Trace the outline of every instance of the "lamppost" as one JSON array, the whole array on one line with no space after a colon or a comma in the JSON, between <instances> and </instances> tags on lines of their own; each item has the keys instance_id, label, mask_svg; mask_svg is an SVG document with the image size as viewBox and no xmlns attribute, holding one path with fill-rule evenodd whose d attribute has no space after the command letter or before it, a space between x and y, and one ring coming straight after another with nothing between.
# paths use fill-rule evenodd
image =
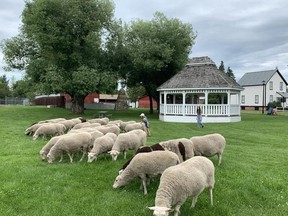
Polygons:
<instances>
[{"instance_id":1,"label":"lamppost","mask_svg":"<svg viewBox=\"0 0 288 216\"><path fill-rule=\"evenodd\" d=\"M263 89L263 93L262 97L263 95L262 100L262 114L264 114L264 108L266 99L265 92L266 94L265 89L265 80L262 81Z\"/></svg>"}]
</instances>

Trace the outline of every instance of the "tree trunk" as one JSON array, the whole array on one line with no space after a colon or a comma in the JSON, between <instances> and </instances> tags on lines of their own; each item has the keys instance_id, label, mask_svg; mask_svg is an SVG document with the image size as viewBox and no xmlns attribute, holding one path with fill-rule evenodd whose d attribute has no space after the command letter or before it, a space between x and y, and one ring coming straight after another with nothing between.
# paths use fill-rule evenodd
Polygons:
<instances>
[{"instance_id":1,"label":"tree trunk","mask_svg":"<svg viewBox=\"0 0 288 216\"><path fill-rule=\"evenodd\" d=\"M150 112L148 113L153 114L153 102L152 97L153 96L149 95L150 108Z\"/></svg>"},{"instance_id":2,"label":"tree trunk","mask_svg":"<svg viewBox=\"0 0 288 216\"><path fill-rule=\"evenodd\" d=\"M71 109L72 109L72 113L77 114L83 114L84 112L84 102L85 96L73 96L72 100L72 104Z\"/></svg>"}]
</instances>

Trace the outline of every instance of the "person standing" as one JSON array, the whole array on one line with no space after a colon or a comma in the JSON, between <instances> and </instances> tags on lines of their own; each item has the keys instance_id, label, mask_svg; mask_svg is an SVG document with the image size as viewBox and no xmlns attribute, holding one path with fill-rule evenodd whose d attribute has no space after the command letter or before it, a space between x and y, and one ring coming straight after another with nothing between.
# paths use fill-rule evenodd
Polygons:
<instances>
[{"instance_id":1,"label":"person standing","mask_svg":"<svg viewBox=\"0 0 288 216\"><path fill-rule=\"evenodd\" d=\"M140 117L141 119L144 124L144 131L146 132L147 136L151 136L150 131L149 127L150 129L150 127L148 119L143 112L142 114L141 112Z\"/></svg>"},{"instance_id":2,"label":"person standing","mask_svg":"<svg viewBox=\"0 0 288 216\"><path fill-rule=\"evenodd\" d=\"M204 126L202 123L202 111L200 107L201 106L197 106L197 111L196 109L197 115L197 125L199 129L200 127L203 128Z\"/></svg>"}]
</instances>

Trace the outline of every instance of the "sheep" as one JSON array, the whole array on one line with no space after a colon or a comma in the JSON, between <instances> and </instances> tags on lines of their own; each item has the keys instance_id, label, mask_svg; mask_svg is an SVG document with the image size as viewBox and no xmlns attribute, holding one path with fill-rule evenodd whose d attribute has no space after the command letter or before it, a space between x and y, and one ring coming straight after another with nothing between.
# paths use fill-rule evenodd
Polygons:
<instances>
[{"instance_id":1,"label":"sheep","mask_svg":"<svg viewBox=\"0 0 288 216\"><path fill-rule=\"evenodd\" d=\"M124 121L120 122L120 129L121 131L125 131L125 127L129 124L134 123L136 123L136 121L131 121L123 122Z\"/></svg>"},{"instance_id":2,"label":"sheep","mask_svg":"<svg viewBox=\"0 0 288 216\"><path fill-rule=\"evenodd\" d=\"M102 125L107 125L109 121L109 118L105 117L103 118L97 118L88 120L88 122L93 123L100 123Z\"/></svg>"},{"instance_id":3,"label":"sheep","mask_svg":"<svg viewBox=\"0 0 288 216\"><path fill-rule=\"evenodd\" d=\"M138 148L134 156L125 163L119 171L119 173L120 175L129 164L135 155L139 153L145 153L155 151L164 151L165 149L158 143L155 144L150 146L146 146Z\"/></svg>"},{"instance_id":4,"label":"sheep","mask_svg":"<svg viewBox=\"0 0 288 216\"><path fill-rule=\"evenodd\" d=\"M191 208L194 208L198 197L203 190L208 187L210 195L211 206L213 206L213 191L215 180L215 169L213 164L210 160L205 157L201 156L195 156L175 166L167 168L163 173L160 179L160 183L156 193L155 203L155 207L147 207L153 211L153 216L168 216L170 211L173 211L172 206L175 205L175 211L174 216L178 216L180 212L181 205L185 202L188 197L192 196L192 203Z\"/></svg>"},{"instance_id":5,"label":"sheep","mask_svg":"<svg viewBox=\"0 0 288 216\"><path fill-rule=\"evenodd\" d=\"M222 155L225 147L225 143L226 143L225 139L221 134L215 133L214 134L210 134L202 136L195 136L190 138L191 142L192 140L193 146L194 154L198 156L202 156L211 157L215 155L219 156L218 157L218 166L220 166L222 159Z\"/></svg>"},{"instance_id":6,"label":"sheep","mask_svg":"<svg viewBox=\"0 0 288 216\"><path fill-rule=\"evenodd\" d=\"M51 138L43 147L40 151L39 154L40 152L40 158L43 160L45 160L50 150L59 139L60 138L64 135L59 135L61 136L56 136Z\"/></svg>"},{"instance_id":7,"label":"sheep","mask_svg":"<svg viewBox=\"0 0 288 216\"><path fill-rule=\"evenodd\" d=\"M92 141L92 136L87 132L81 132L83 133L78 133L66 135L60 138L52 147L47 155L48 159L48 163L53 163L58 153L67 152L68 155L72 164L73 161L73 154L76 152L83 152L82 156L80 160L81 162L88 151L90 145ZM61 160L59 161L62 161L62 157Z\"/></svg>"},{"instance_id":8,"label":"sheep","mask_svg":"<svg viewBox=\"0 0 288 216\"><path fill-rule=\"evenodd\" d=\"M104 134L108 133L109 132L115 133L117 135L121 134L120 133L120 129L119 127L115 125L113 125L105 126L107 125L103 126L95 127L95 129L96 129Z\"/></svg>"},{"instance_id":9,"label":"sheep","mask_svg":"<svg viewBox=\"0 0 288 216\"><path fill-rule=\"evenodd\" d=\"M33 135L39 127L45 124L51 124L49 123L37 123L30 126L31 127L26 128L24 133L26 134L24 135Z\"/></svg>"},{"instance_id":10,"label":"sheep","mask_svg":"<svg viewBox=\"0 0 288 216\"><path fill-rule=\"evenodd\" d=\"M58 123L58 122L66 120L65 118L55 118L53 119L43 120L38 122L39 124L46 123Z\"/></svg>"},{"instance_id":11,"label":"sheep","mask_svg":"<svg viewBox=\"0 0 288 216\"><path fill-rule=\"evenodd\" d=\"M67 127L66 128L68 131L74 127L77 123L76 124L74 120L63 120L65 121L60 121L59 123L63 124Z\"/></svg>"},{"instance_id":12,"label":"sheep","mask_svg":"<svg viewBox=\"0 0 288 216\"><path fill-rule=\"evenodd\" d=\"M93 144L93 148L91 150L88 154L88 161L86 162L90 163L94 160L97 160L97 156L101 154L105 153L111 150L113 145L114 144L117 137L117 135L113 133L110 132L98 138L96 138Z\"/></svg>"},{"instance_id":13,"label":"sheep","mask_svg":"<svg viewBox=\"0 0 288 216\"><path fill-rule=\"evenodd\" d=\"M64 134L65 129L66 129L65 125L64 125L60 123L51 123L49 124L44 124L38 128L35 132L33 136L33 140L36 140L41 134L44 140L48 135L52 136Z\"/></svg>"},{"instance_id":14,"label":"sheep","mask_svg":"<svg viewBox=\"0 0 288 216\"><path fill-rule=\"evenodd\" d=\"M126 132L128 132L136 129L140 129L144 130L144 124L142 123L129 123L131 124L127 124L124 130Z\"/></svg>"},{"instance_id":15,"label":"sheep","mask_svg":"<svg viewBox=\"0 0 288 216\"><path fill-rule=\"evenodd\" d=\"M164 148L171 151L175 152L179 157L181 162L194 156L193 145L192 141L186 138L181 138L177 139L173 139L165 141L159 142L160 145Z\"/></svg>"},{"instance_id":16,"label":"sheep","mask_svg":"<svg viewBox=\"0 0 288 216\"><path fill-rule=\"evenodd\" d=\"M154 151L146 153L140 154L135 155L131 162L127 167L121 174L117 176L114 182L113 187L115 189L128 184L130 181L136 177L140 177L143 185L145 196L147 193L147 189L146 185L147 181L147 176L150 177L161 175L165 169L169 167L174 166L180 163L178 156L174 152L168 151Z\"/></svg>"},{"instance_id":17,"label":"sheep","mask_svg":"<svg viewBox=\"0 0 288 216\"><path fill-rule=\"evenodd\" d=\"M112 160L116 161L118 156L122 151L124 154L124 159L126 159L126 154L128 150L135 150L135 151L140 147L145 145L147 140L147 138L146 134L143 130L139 129L135 130L133 130L129 132L119 134L110 152L107 152L112 156Z\"/></svg>"},{"instance_id":18,"label":"sheep","mask_svg":"<svg viewBox=\"0 0 288 216\"><path fill-rule=\"evenodd\" d=\"M75 125L72 129L79 129L83 127L88 126L92 123L88 122L81 122L83 123L79 123Z\"/></svg>"}]
</instances>

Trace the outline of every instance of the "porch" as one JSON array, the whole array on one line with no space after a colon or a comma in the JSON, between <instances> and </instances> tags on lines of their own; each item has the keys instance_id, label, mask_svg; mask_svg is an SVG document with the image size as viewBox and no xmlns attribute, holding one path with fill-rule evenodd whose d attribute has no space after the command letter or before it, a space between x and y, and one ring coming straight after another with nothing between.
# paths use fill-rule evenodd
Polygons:
<instances>
[{"instance_id":1,"label":"porch","mask_svg":"<svg viewBox=\"0 0 288 216\"><path fill-rule=\"evenodd\" d=\"M240 104L160 104L159 119L166 122L176 122L195 123L197 122L196 117L197 116L196 112L197 106L200 106L202 110L202 122L204 123L233 122L237 122L241 121L240 110Z\"/></svg>"}]
</instances>

